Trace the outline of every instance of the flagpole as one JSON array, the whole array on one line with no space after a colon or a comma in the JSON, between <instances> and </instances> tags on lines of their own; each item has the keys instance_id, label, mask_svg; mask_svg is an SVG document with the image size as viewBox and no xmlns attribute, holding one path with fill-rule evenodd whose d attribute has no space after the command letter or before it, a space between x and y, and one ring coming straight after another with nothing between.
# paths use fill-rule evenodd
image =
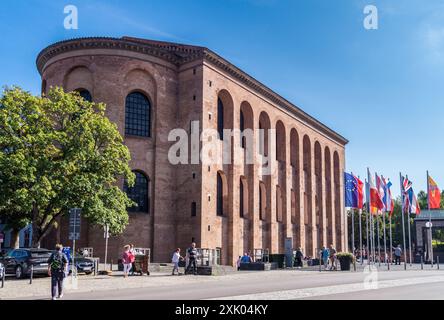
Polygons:
<instances>
[{"instance_id":1,"label":"flagpole","mask_svg":"<svg viewBox=\"0 0 444 320\"><path fill-rule=\"evenodd\" d=\"M375 262L375 242L374 235L375 237L374 226L374 222L373 215L371 212L371 194L370 185L371 179L370 170L371 169L367 168L368 180L368 184L369 206L370 219L371 227L371 241L372 253L372 257L373 265Z\"/></svg>"},{"instance_id":2,"label":"flagpole","mask_svg":"<svg viewBox=\"0 0 444 320\"><path fill-rule=\"evenodd\" d=\"M427 205L429 213L429 225L428 232L430 241L429 246L429 253L428 251L429 258L431 262L432 268L433 266L433 248L432 229L432 223L430 205L430 197L429 178L429 172L427 169Z\"/></svg>"},{"instance_id":3,"label":"flagpole","mask_svg":"<svg viewBox=\"0 0 444 320\"><path fill-rule=\"evenodd\" d=\"M412 266L412 252L411 233L410 216L411 215L410 210L408 210L407 217L408 232L409 250L409 258L410 266ZM406 178L408 179L408 177L406 174ZM412 191L413 193L413 188ZM415 196L414 194L413 196Z\"/></svg>"},{"instance_id":4,"label":"flagpole","mask_svg":"<svg viewBox=\"0 0 444 320\"><path fill-rule=\"evenodd\" d=\"M404 266L406 270L406 263L407 259L406 254L405 228L404 215L404 197L403 184L402 175L400 172L400 181L401 199L401 209L402 224L403 238L404 256Z\"/></svg>"},{"instance_id":5,"label":"flagpole","mask_svg":"<svg viewBox=\"0 0 444 320\"><path fill-rule=\"evenodd\" d=\"M380 240L379 219L380 221L379 213L379 209L376 216L377 238L378 256L378 261L379 267L381 264L381 253Z\"/></svg>"},{"instance_id":6,"label":"flagpole","mask_svg":"<svg viewBox=\"0 0 444 320\"><path fill-rule=\"evenodd\" d=\"M386 234L386 223L385 218L386 212L383 212L383 232L384 248L384 261L387 265L387 251Z\"/></svg>"},{"instance_id":7,"label":"flagpole","mask_svg":"<svg viewBox=\"0 0 444 320\"><path fill-rule=\"evenodd\" d=\"M389 217L389 221L390 227L389 231L390 243L390 264L394 263L393 262L393 252L392 235L392 221L391 219L392 217L390 213Z\"/></svg>"},{"instance_id":8,"label":"flagpole","mask_svg":"<svg viewBox=\"0 0 444 320\"><path fill-rule=\"evenodd\" d=\"M367 215L366 216L366 232L367 238L366 236L366 241L367 249L366 247L367 259L367 263L370 264L370 247L369 242L370 238L369 219L369 199L368 184L367 180L365 180L366 198Z\"/></svg>"},{"instance_id":9,"label":"flagpole","mask_svg":"<svg viewBox=\"0 0 444 320\"><path fill-rule=\"evenodd\" d=\"M376 252L375 235L375 218L373 214L371 214L372 224L372 234L373 232L372 241L372 246L373 260L373 264L377 263L376 262Z\"/></svg>"},{"instance_id":10,"label":"flagpole","mask_svg":"<svg viewBox=\"0 0 444 320\"><path fill-rule=\"evenodd\" d=\"M362 232L362 209L359 209L359 224L360 242L360 246L361 262L361 266L363 263L363 249Z\"/></svg>"},{"instance_id":11,"label":"flagpole","mask_svg":"<svg viewBox=\"0 0 444 320\"><path fill-rule=\"evenodd\" d=\"M379 214L380 210L378 210L376 215L377 229L377 233L378 251L378 264L380 267L381 263L381 256L380 237L379 219L380 220ZM379 198L380 197L378 181L378 176L376 172L375 173L375 181L378 194Z\"/></svg>"}]
</instances>

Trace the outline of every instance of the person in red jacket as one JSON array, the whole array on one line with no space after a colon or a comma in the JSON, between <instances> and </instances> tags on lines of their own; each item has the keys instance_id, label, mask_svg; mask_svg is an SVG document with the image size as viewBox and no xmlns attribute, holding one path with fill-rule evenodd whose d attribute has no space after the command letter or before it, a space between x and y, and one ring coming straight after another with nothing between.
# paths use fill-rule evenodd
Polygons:
<instances>
[{"instance_id":1,"label":"person in red jacket","mask_svg":"<svg viewBox=\"0 0 444 320\"><path fill-rule=\"evenodd\" d=\"M122 257L122 261L124 268L124 277L126 278L131 270L132 266L132 262L133 262L135 258L133 254L131 253L129 244L124 246L124 251Z\"/></svg>"}]
</instances>

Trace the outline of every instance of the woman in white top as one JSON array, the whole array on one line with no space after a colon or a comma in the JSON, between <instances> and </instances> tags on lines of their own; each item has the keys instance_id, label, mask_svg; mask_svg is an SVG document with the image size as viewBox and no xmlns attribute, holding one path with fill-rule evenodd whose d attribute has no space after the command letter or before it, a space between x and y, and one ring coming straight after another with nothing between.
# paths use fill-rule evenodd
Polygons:
<instances>
[{"instance_id":1,"label":"woman in white top","mask_svg":"<svg viewBox=\"0 0 444 320\"><path fill-rule=\"evenodd\" d=\"M180 255L180 248L177 248L175 252L173 253L172 262L174 264L173 268L172 275L175 275L175 271L177 271L177 274L180 275L179 270L179 261L183 259Z\"/></svg>"}]
</instances>

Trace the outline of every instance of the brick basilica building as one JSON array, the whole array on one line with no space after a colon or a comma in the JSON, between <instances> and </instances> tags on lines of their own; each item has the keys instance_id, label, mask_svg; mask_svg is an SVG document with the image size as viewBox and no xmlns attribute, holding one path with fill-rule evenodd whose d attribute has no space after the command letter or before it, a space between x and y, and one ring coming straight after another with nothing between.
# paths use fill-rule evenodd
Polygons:
<instances>
[{"instance_id":1,"label":"brick basilica building","mask_svg":"<svg viewBox=\"0 0 444 320\"><path fill-rule=\"evenodd\" d=\"M185 249L194 240L200 248L218 249L221 264L232 265L242 253L260 248L269 249L271 253L284 253L285 239L291 238L294 247L302 247L306 255L313 256L317 248L334 243L338 251L347 249L347 225L344 208L343 179L346 139L209 49L202 47L124 37L120 38L105 38L95 37L69 40L56 43L44 49L37 58L37 66L42 78L42 92L46 92L52 86L62 86L67 91L78 90L84 98L107 104L107 116L116 123L131 153L131 166L136 175L136 186L124 189L139 206L129 209L130 223L122 235L110 238L108 255L116 261L120 256L124 244L133 243L138 247L151 248L153 262L169 262L173 250L178 247ZM253 159L265 157L277 168L270 174L264 174L261 163L248 164L241 158L241 164L171 164L167 154L174 142L167 139L171 130L180 128L190 133L192 121L199 121L199 130L244 129L275 129L276 139L275 149L257 147L256 143L252 146ZM103 259L105 243L102 230L83 221L81 238L77 245L81 247L93 247L95 255ZM51 245L57 241L68 245L68 224L63 220L42 245ZM244 147L240 135L233 135L233 146Z\"/></svg>"}]
</instances>

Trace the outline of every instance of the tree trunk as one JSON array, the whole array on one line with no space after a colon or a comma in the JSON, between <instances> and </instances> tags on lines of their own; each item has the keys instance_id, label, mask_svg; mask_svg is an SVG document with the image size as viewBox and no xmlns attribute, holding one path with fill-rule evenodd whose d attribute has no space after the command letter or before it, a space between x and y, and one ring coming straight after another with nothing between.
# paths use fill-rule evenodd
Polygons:
<instances>
[{"instance_id":1,"label":"tree trunk","mask_svg":"<svg viewBox=\"0 0 444 320\"><path fill-rule=\"evenodd\" d=\"M18 249L20 246L20 238L19 236L20 230L12 229L11 232L11 242L10 244L11 248L16 249Z\"/></svg>"},{"instance_id":2,"label":"tree trunk","mask_svg":"<svg viewBox=\"0 0 444 320\"><path fill-rule=\"evenodd\" d=\"M36 225L34 222L32 225L32 247L35 248L40 248L41 242L41 231L40 227L36 226Z\"/></svg>"}]
</instances>

